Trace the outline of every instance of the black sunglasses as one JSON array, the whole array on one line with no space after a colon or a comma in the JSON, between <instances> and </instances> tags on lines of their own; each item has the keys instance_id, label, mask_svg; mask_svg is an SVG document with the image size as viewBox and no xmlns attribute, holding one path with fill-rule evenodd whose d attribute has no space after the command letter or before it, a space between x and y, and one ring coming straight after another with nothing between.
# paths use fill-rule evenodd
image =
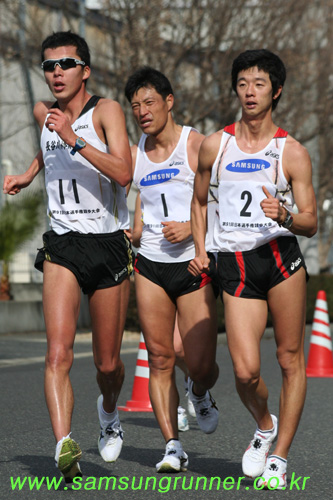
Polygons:
<instances>
[{"instance_id":1,"label":"black sunglasses","mask_svg":"<svg viewBox=\"0 0 333 500\"><path fill-rule=\"evenodd\" d=\"M45 72L53 72L57 64L61 69L65 70L76 67L76 65L80 65L85 66L85 62L71 57L64 57L66 58L56 59L49 59L42 62L41 67L44 71Z\"/></svg>"}]
</instances>

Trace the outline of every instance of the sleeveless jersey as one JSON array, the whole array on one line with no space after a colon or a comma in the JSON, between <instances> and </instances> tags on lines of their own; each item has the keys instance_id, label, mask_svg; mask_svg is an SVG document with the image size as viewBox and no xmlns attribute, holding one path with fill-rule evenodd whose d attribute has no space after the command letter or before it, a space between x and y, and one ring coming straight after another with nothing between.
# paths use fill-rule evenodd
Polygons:
<instances>
[{"instance_id":1,"label":"sleeveless jersey","mask_svg":"<svg viewBox=\"0 0 333 500\"><path fill-rule=\"evenodd\" d=\"M104 175L77 152L73 155L70 154L72 148L62 141L55 131L51 132L44 124L41 136L41 146L45 168L45 182L48 198L48 214L50 221L50 227L58 234L63 234L69 231L76 231L82 233L108 233L129 227L129 215L126 200L126 189ZM88 102L77 119L72 125L73 131L91 145L102 152L108 152L108 147L99 138L94 128L92 116L99 97L93 96ZM55 107L59 106L55 103Z\"/></svg>"},{"instance_id":2,"label":"sleeveless jersey","mask_svg":"<svg viewBox=\"0 0 333 500\"><path fill-rule=\"evenodd\" d=\"M215 224L218 223L219 206L218 199L218 184L216 178L216 170L212 169L207 200L207 229L205 241L205 248L207 252L215 253L219 251L218 245L214 237L215 232L214 229Z\"/></svg>"},{"instance_id":3,"label":"sleeveless jersey","mask_svg":"<svg viewBox=\"0 0 333 500\"><path fill-rule=\"evenodd\" d=\"M288 133L279 128L273 138L263 150L255 153L246 153L240 150L237 144L235 136L235 124L225 127L222 136L219 151L212 168L211 184L218 196L218 207L213 224L213 246L217 246L219 251L228 251L233 252L251 250L266 243L279 236L291 236L290 232L271 219L266 217L260 206L260 202L266 197L261 187L263 186L291 212L294 202L291 187L285 177L282 166L282 157Z\"/></svg>"},{"instance_id":4,"label":"sleeveless jersey","mask_svg":"<svg viewBox=\"0 0 333 500\"><path fill-rule=\"evenodd\" d=\"M140 192L143 226L139 252L145 257L156 262L180 262L192 259L195 255L194 244L192 236L177 244L170 243L164 236L162 221L175 221L182 222L189 221L194 179L194 172L189 166L187 154L187 141L192 128L184 126L178 143L176 147L168 159L160 163L155 163L150 160L145 152L146 134L141 136L138 146L133 180Z\"/></svg>"}]
</instances>

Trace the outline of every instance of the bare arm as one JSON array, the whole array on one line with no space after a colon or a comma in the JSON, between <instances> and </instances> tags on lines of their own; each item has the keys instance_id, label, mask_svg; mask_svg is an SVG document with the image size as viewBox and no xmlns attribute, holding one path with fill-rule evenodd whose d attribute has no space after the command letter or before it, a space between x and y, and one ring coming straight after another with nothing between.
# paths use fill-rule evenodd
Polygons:
<instances>
[{"instance_id":1,"label":"bare arm","mask_svg":"<svg viewBox=\"0 0 333 500\"><path fill-rule=\"evenodd\" d=\"M285 147L284 160L284 168L286 176L292 187L295 202L297 206L298 213L293 214L293 223L289 230L292 234L311 237L317 232L317 209L315 195L312 183L312 167L310 158L306 149L299 143L290 137ZM270 195L263 187L266 197L260 204L266 216L276 221L280 224L284 222L287 214L285 209L281 206L278 200Z\"/></svg>"},{"instance_id":2,"label":"bare arm","mask_svg":"<svg viewBox=\"0 0 333 500\"><path fill-rule=\"evenodd\" d=\"M199 154L199 164L194 183L194 189L191 207L191 226L193 239L195 244L196 256L190 263L188 269L193 275L198 275L205 269L209 269L209 261L205 247L205 239L207 227L207 223L206 219L207 213L207 200L212 166L215 160L218 151L219 141L218 133L206 138L202 143Z\"/></svg>"},{"instance_id":3,"label":"bare arm","mask_svg":"<svg viewBox=\"0 0 333 500\"><path fill-rule=\"evenodd\" d=\"M135 247L138 248L140 247L140 241L142 233L142 228L143 222L142 224L141 202L140 194L138 191L135 204L135 209L133 226L132 237L132 242Z\"/></svg>"},{"instance_id":4,"label":"bare arm","mask_svg":"<svg viewBox=\"0 0 333 500\"><path fill-rule=\"evenodd\" d=\"M22 189L30 185L30 184L39 172L43 169L44 165L41 149L37 154L28 168L23 174L17 175L8 175L4 177L3 192L6 194L14 195L19 193ZM34 108L34 116L41 130L46 116L48 107L51 103L38 102Z\"/></svg>"},{"instance_id":5,"label":"bare arm","mask_svg":"<svg viewBox=\"0 0 333 500\"><path fill-rule=\"evenodd\" d=\"M22 189L30 185L30 184L36 176L42 169L44 166L43 159L41 150L39 151L26 172L22 174L18 175L6 175L4 179L3 190L4 194L14 195L19 193Z\"/></svg>"},{"instance_id":6,"label":"bare arm","mask_svg":"<svg viewBox=\"0 0 333 500\"><path fill-rule=\"evenodd\" d=\"M131 153L127 134L124 114L119 104L115 101L107 99L103 99L97 105L93 116L94 124L96 131L102 140L108 144L108 152L104 153L87 143L85 147L76 153L81 155L105 175L122 186L126 186L131 180ZM57 108L52 108L48 110L48 116L45 125L51 130L56 131L60 138L71 147L74 147L76 140L79 136L72 130L70 122L66 114Z\"/></svg>"}]
</instances>

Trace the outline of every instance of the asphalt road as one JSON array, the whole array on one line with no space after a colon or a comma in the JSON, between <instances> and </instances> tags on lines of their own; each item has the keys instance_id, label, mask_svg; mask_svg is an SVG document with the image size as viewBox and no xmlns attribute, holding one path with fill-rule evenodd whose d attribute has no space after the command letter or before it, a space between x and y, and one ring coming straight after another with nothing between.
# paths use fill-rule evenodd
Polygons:
<instances>
[{"instance_id":1,"label":"asphalt road","mask_svg":"<svg viewBox=\"0 0 333 500\"><path fill-rule=\"evenodd\" d=\"M54 465L54 443L43 393L43 360L45 352L44 334L0 336L1 431L0 452L0 499L47 499L51 498L100 499L156 499L171 496L178 499L232 499L242 500L283 498L309 500L333 500L332 458L333 444L332 420L333 416L333 378L309 378L305 410L288 460L288 488L284 491L255 491L252 480L242 479L241 458L255 430L254 422L242 405L235 391L231 363L223 334L219 336L217 357L220 368L220 377L212 392L220 410L220 421L217 431L211 435L205 435L199 429L194 419L190 418L191 429L180 436L190 461L189 470L185 473L170 475L157 475L154 466L161 458L164 448L163 440L152 413L135 413L121 412L121 422L125 432L123 451L114 465L104 463L97 450L99 428L96 407L98 392L91 352L90 334L78 334L76 344L72 380L75 393L75 406L72 429L74 438L79 442L83 452L81 463L84 479L72 489L66 487ZM270 392L270 410L277 415L281 378L275 357L275 344L269 329L262 342L262 372ZM126 370L126 378L118 404L123 405L131 398L138 348L138 336L124 342L122 356ZM177 370L177 378L181 399L185 402L181 373ZM309 331L306 340L306 351L309 346Z\"/></svg>"}]
</instances>

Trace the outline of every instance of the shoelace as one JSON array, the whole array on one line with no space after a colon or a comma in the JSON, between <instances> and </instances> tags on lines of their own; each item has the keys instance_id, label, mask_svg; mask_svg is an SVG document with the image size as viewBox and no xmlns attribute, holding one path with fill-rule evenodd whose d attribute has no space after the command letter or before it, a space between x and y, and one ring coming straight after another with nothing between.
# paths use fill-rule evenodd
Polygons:
<instances>
[{"instance_id":1,"label":"shoelace","mask_svg":"<svg viewBox=\"0 0 333 500\"><path fill-rule=\"evenodd\" d=\"M262 456L263 456L268 452L267 449L270 443L267 442L255 436L251 443L251 447L249 451L249 455L254 459L258 459L260 460Z\"/></svg>"},{"instance_id":2,"label":"shoelace","mask_svg":"<svg viewBox=\"0 0 333 500\"><path fill-rule=\"evenodd\" d=\"M169 449L166 453L167 456L172 455L176 455L177 453L175 449Z\"/></svg>"},{"instance_id":3,"label":"shoelace","mask_svg":"<svg viewBox=\"0 0 333 500\"><path fill-rule=\"evenodd\" d=\"M206 394L204 397L202 401L199 401L194 404L199 407L204 404L205 404L205 406L199 409L199 411L200 415L204 417L209 415L210 409L213 408L217 409L217 407L215 401L209 393L209 397L208 404L207 403L207 399Z\"/></svg>"},{"instance_id":4,"label":"shoelace","mask_svg":"<svg viewBox=\"0 0 333 500\"><path fill-rule=\"evenodd\" d=\"M257 438L257 439L254 440L253 446L256 450L257 449L261 448L262 444L262 441L261 440Z\"/></svg>"},{"instance_id":5,"label":"shoelace","mask_svg":"<svg viewBox=\"0 0 333 500\"><path fill-rule=\"evenodd\" d=\"M123 432L120 428L112 427L112 424L109 424L106 428L101 430L101 434L103 437L103 430L108 440L115 439L119 436L122 438L123 436Z\"/></svg>"}]
</instances>

